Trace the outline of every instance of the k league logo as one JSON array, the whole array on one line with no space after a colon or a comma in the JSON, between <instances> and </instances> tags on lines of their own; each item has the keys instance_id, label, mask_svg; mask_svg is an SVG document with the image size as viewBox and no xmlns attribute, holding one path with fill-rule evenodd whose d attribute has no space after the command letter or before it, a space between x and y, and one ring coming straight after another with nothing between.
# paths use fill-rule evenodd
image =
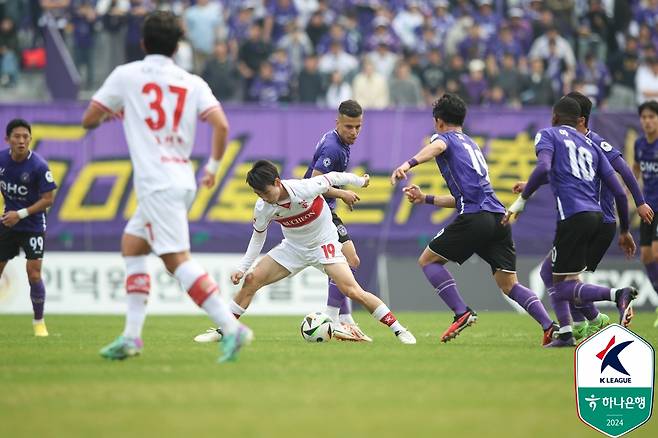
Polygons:
<instances>
[{"instance_id":1,"label":"k league logo","mask_svg":"<svg viewBox=\"0 0 658 438\"><path fill-rule=\"evenodd\" d=\"M618 437L640 426L649 420L652 410L655 364L653 347L643 339L631 331L614 323L582 342L575 351L575 366L576 396L578 415L583 422L602 433L611 437Z\"/></svg>"}]
</instances>

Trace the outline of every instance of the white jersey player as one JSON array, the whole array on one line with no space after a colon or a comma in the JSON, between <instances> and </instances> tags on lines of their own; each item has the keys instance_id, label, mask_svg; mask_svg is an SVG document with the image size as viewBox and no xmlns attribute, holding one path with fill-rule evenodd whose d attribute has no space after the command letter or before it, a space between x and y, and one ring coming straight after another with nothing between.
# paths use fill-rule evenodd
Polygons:
<instances>
[{"instance_id":1,"label":"white jersey player","mask_svg":"<svg viewBox=\"0 0 658 438\"><path fill-rule=\"evenodd\" d=\"M142 43L147 56L142 60L117 67L94 96L83 118L83 126L91 130L109 117L118 116L122 118L134 172L134 185L138 201L137 210L126 226L122 240L122 253L126 264L128 307L124 334L101 350L101 355L110 359L121 359L139 354L142 348L141 333L145 317L150 284L146 263L147 255L152 251L162 259L167 270L174 275L193 300L208 313L212 320L225 328L224 356L220 360L232 360L241 346L251 338L250 330L238 322L220 299L216 283L199 264L191 259L187 213L195 196L196 184L194 171L190 158L195 141L197 118L206 121L213 127L211 156L203 172L202 184L213 187L220 159L224 152L228 131L228 121L219 103L206 83L199 77L188 73L173 63L172 57L183 34L177 18L172 13L156 12L145 18Z\"/></svg>"},{"instance_id":2,"label":"white jersey player","mask_svg":"<svg viewBox=\"0 0 658 438\"><path fill-rule=\"evenodd\" d=\"M403 344L416 344L414 336L400 324L386 305L372 293L364 291L356 281L342 252L337 230L332 221L331 212L322 195L336 189L331 186L353 185L366 187L369 182L369 176L360 177L349 173L333 172L303 180L281 180L275 165L268 161L262 160L255 163L247 176L247 182L261 199L257 201L254 212L254 229L248 248L237 269L231 276L232 282L237 285L244 276L244 283L231 305L231 309L236 316L242 316L258 289L297 273L307 267L312 266L325 272L336 284L342 293L363 305L376 319L389 327ZM245 275L261 251L265 241L267 229L272 220L282 225L284 240L259 261L252 273Z\"/></svg>"}]
</instances>

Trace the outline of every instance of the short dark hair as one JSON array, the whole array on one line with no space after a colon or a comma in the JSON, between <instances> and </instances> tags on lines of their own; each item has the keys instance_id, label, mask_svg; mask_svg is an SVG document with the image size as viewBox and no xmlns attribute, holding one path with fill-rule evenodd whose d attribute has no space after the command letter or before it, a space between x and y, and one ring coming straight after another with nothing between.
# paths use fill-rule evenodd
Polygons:
<instances>
[{"instance_id":1,"label":"short dark hair","mask_svg":"<svg viewBox=\"0 0 658 438\"><path fill-rule=\"evenodd\" d=\"M360 104L355 100L350 99L342 102L339 106L338 110L339 114L349 117L353 118L361 116L363 114L363 110Z\"/></svg>"},{"instance_id":2,"label":"short dark hair","mask_svg":"<svg viewBox=\"0 0 658 438\"><path fill-rule=\"evenodd\" d=\"M580 116L585 118L585 126L587 126L590 118L592 107L592 101L588 97L581 93L576 91L572 91L565 96L576 100L580 107Z\"/></svg>"},{"instance_id":3,"label":"short dark hair","mask_svg":"<svg viewBox=\"0 0 658 438\"><path fill-rule=\"evenodd\" d=\"M31 126L26 120L18 118L11 120L6 126L6 137L10 137L12 132L15 128L22 127L27 129L30 134L31 134Z\"/></svg>"},{"instance_id":4,"label":"short dark hair","mask_svg":"<svg viewBox=\"0 0 658 438\"><path fill-rule=\"evenodd\" d=\"M638 110L638 115L642 115L641 114L645 109L647 109L653 112L658 115L658 102L654 100L649 100L651 101L646 101L639 105Z\"/></svg>"},{"instance_id":5,"label":"short dark hair","mask_svg":"<svg viewBox=\"0 0 658 438\"><path fill-rule=\"evenodd\" d=\"M276 179L280 178L279 173L275 165L271 162L267 160L260 160L255 162L251 169L247 174L246 181L250 187L258 191L264 191L268 185L273 185Z\"/></svg>"},{"instance_id":6,"label":"short dark hair","mask_svg":"<svg viewBox=\"0 0 658 438\"><path fill-rule=\"evenodd\" d=\"M581 113L580 105L576 100L570 97L564 96L553 106L553 112L557 119L557 124L565 124L574 127L577 125L577 120Z\"/></svg>"},{"instance_id":7,"label":"short dark hair","mask_svg":"<svg viewBox=\"0 0 658 438\"><path fill-rule=\"evenodd\" d=\"M446 93L436 101L433 106L433 111L432 113L435 120L439 119L450 125L457 126L463 126L467 111L465 102L456 94Z\"/></svg>"},{"instance_id":8,"label":"short dark hair","mask_svg":"<svg viewBox=\"0 0 658 438\"><path fill-rule=\"evenodd\" d=\"M147 54L157 54L171 57L175 53L179 41L183 36L183 30L179 18L170 12L164 11L157 11L148 15L145 19L142 28L142 35L145 50Z\"/></svg>"}]
</instances>

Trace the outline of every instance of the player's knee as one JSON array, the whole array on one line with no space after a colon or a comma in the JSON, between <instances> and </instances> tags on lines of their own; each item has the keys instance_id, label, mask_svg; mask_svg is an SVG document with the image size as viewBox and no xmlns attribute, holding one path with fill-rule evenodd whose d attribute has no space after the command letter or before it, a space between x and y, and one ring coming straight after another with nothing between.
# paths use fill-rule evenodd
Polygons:
<instances>
[{"instance_id":1,"label":"player's knee","mask_svg":"<svg viewBox=\"0 0 658 438\"><path fill-rule=\"evenodd\" d=\"M41 271L38 269L28 269L27 272L28 280L30 284L33 284L38 282L41 281Z\"/></svg>"},{"instance_id":2,"label":"player's knee","mask_svg":"<svg viewBox=\"0 0 658 438\"><path fill-rule=\"evenodd\" d=\"M243 284L243 288L247 294L251 295L255 294L256 291L261 288L263 283L259 276L253 273L249 273L245 278Z\"/></svg>"}]
</instances>

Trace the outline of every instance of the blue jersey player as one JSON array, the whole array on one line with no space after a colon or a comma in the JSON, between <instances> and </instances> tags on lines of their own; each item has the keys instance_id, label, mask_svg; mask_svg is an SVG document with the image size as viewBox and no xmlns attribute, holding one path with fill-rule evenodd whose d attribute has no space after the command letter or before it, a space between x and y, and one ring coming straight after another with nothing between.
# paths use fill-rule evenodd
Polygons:
<instances>
[{"instance_id":1,"label":"blue jersey player","mask_svg":"<svg viewBox=\"0 0 658 438\"><path fill-rule=\"evenodd\" d=\"M53 204L56 185L46 161L35 152L30 151L29 146L31 139L31 125L23 119L14 119L7 124L5 140L10 147L0 152L0 190L4 199L4 212L1 218L0 229L0 276L9 261L19 254L21 247L27 259L26 266L34 315L33 326L35 336L46 337L48 333L43 317L45 297L45 289L41 276L41 269L44 250L44 236L46 229L46 219L45 210Z\"/></svg>"},{"instance_id":2,"label":"blue jersey player","mask_svg":"<svg viewBox=\"0 0 658 438\"><path fill-rule=\"evenodd\" d=\"M622 178L634 199L638 213L645 223L651 224L653 218L653 210L646 202L635 177L619 150L615 148L598 134L587 127L592 108L592 102L588 97L578 92L572 92L566 95L572 98L578 102L581 112L576 129L592 141L593 145L601 149L605 157L614 169ZM606 186L601 184L599 194L599 200L603 216L603 222L590 248L587 263L587 271L594 272L607 251L615 236L617 224L614 195ZM591 335L609 324L609 317L599 312L594 303L584 303L580 304L570 304L573 323L573 333L576 341ZM541 277L547 289L553 286L551 260L550 255L542 263L541 272ZM520 193L526 184L520 183L515 186L515 192Z\"/></svg>"},{"instance_id":3,"label":"blue jersey player","mask_svg":"<svg viewBox=\"0 0 658 438\"><path fill-rule=\"evenodd\" d=\"M324 134L316 146L312 160L304 176L306 178L333 172L346 172L349 164L350 154L350 147L355 143L362 128L363 116L363 111L359 103L353 100L346 100L339 105L335 129ZM335 321L339 321L340 325L336 327L334 334L337 339L372 342L371 338L366 335L354 321L351 314L351 304L350 299L340 292L333 281L329 279L328 295L326 313ZM336 198L339 197L351 207L359 198L354 192L335 187L333 191L327 192L324 196L332 212L332 219L338 231L339 241L343 245L342 250L350 266L354 270L359 267L360 261L353 243L343 222L336 212Z\"/></svg>"},{"instance_id":4,"label":"blue jersey player","mask_svg":"<svg viewBox=\"0 0 658 438\"><path fill-rule=\"evenodd\" d=\"M454 321L441 336L442 342L448 342L477 320L477 314L466 305L459 293L454 279L444 265L450 261L462 264L475 253L490 265L496 283L503 292L520 305L541 325L544 332L543 344L550 342L556 327L535 293L519 283L516 274L516 257L510 226L501 223L506 210L496 196L489 180L487 163L478 146L472 139L461 131L466 115L466 107L461 98L453 94L445 94L434 104L433 113L437 134L433 135L430 142L413 157L394 171L390 179L393 184L406 177L406 172L419 163L435 159L441 173L448 185L451 195L439 197L427 196L425 202L439 206L456 208L460 214L449 226L439 231L419 258L419 264L438 295L455 313ZM412 200L420 200L411 193L418 187L406 187L405 191Z\"/></svg>"},{"instance_id":5,"label":"blue jersey player","mask_svg":"<svg viewBox=\"0 0 658 438\"><path fill-rule=\"evenodd\" d=\"M644 193L648 203L654 210L658 209L658 102L653 100L642 103L638 109L641 125L644 135L635 141L634 154L635 161L634 170L637 177L642 179ZM654 289L658 292L658 219L654 218L651 224L642 223L640 227L640 256ZM657 316L653 326L658 328L658 308L656 308Z\"/></svg>"},{"instance_id":6,"label":"blue jersey player","mask_svg":"<svg viewBox=\"0 0 658 438\"><path fill-rule=\"evenodd\" d=\"M581 112L580 106L574 98L564 97L553 106L553 127L541 130L535 138L537 163L521 195L509 209L504 220L523 211L526 200L548 179L557 202L558 220L551 257L552 261L553 287L547 289L560 326L558 334L546 347L565 347L575 345L572 329L569 303L579 304L607 300L617 303L621 323L627 326L632 316L631 301L638 295L634 288L612 289L579 282L579 274L587 269L588 263L603 224L603 216L599 202L599 193L601 182L613 193L620 223L620 233L619 244L627 255L633 255L635 247L629 228L627 199L612 167L601 149L576 129Z\"/></svg>"}]
</instances>

